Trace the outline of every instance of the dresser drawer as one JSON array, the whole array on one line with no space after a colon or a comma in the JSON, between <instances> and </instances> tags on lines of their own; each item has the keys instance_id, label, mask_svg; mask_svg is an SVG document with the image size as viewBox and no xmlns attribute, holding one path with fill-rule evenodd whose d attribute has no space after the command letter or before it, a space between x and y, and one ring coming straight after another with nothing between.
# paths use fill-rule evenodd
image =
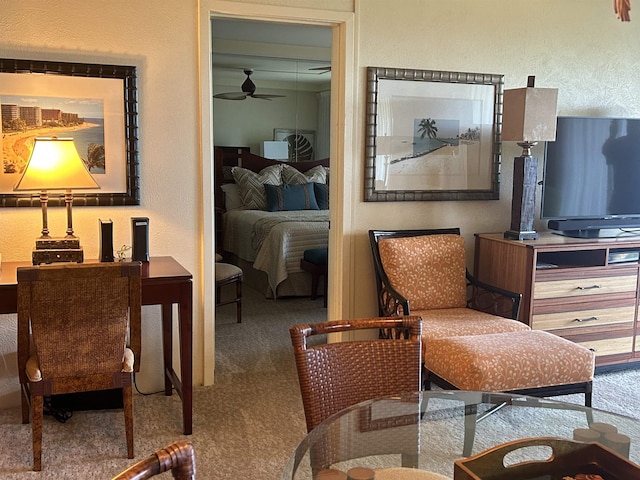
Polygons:
<instances>
[{"instance_id":1,"label":"dresser drawer","mask_svg":"<svg viewBox=\"0 0 640 480\"><path fill-rule=\"evenodd\" d=\"M537 314L534 312L531 325L533 329L544 330L550 330L602 325L616 323L633 322L635 314L635 305L610 308L602 308L578 309L552 313ZM580 305L573 304L573 307L580 307Z\"/></svg>"},{"instance_id":2,"label":"dresser drawer","mask_svg":"<svg viewBox=\"0 0 640 480\"><path fill-rule=\"evenodd\" d=\"M637 274L629 274L631 275L611 276L598 276L560 280L546 281L536 281L533 288L534 289L533 296L534 300L569 297L580 297L611 294L618 293L631 293L635 294L637 286Z\"/></svg>"},{"instance_id":3,"label":"dresser drawer","mask_svg":"<svg viewBox=\"0 0 640 480\"><path fill-rule=\"evenodd\" d=\"M622 337L620 338L613 338L591 341L579 342L581 345L594 351L597 356L610 355L628 353L632 352L633 337Z\"/></svg>"}]
</instances>

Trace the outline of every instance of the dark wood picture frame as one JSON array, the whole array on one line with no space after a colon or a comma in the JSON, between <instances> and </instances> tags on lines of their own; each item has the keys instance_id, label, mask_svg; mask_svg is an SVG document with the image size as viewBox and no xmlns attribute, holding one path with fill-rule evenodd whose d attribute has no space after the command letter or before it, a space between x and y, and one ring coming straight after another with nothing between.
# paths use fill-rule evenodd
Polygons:
<instances>
[{"instance_id":1,"label":"dark wood picture frame","mask_svg":"<svg viewBox=\"0 0 640 480\"><path fill-rule=\"evenodd\" d=\"M451 200L499 200L499 180L501 156L501 128L504 75L477 73L367 67L365 139L365 171L364 200L373 202Z\"/></svg>"},{"instance_id":2,"label":"dark wood picture frame","mask_svg":"<svg viewBox=\"0 0 640 480\"><path fill-rule=\"evenodd\" d=\"M8 59L0 59L0 73L21 74L40 74L60 76L104 78L117 79L122 80L122 98L124 109L124 128L122 141L125 151L125 158L126 186L121 192L99 193L73 193L73 206L105 206L140 205L137 92L135 66L75 63L38 60ZM0 193L0 207L40 207L39 192L31 194L22 194ZM49 206L64 206L64 193L49 192Z\"/></svg>"}]
</instances>

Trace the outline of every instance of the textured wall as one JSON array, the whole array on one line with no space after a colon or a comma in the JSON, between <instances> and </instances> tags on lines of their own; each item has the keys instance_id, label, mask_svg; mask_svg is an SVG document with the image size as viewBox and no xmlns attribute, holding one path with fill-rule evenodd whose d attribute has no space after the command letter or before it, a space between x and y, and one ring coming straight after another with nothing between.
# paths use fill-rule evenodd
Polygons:
<instances>
[{"instance_id":1,"label":"textured wall","mask_svg":"<svg viewBox=\"0 0 640 480\"><path fill-rule=\"evenodd\" d=\"M615 19L611 3L598 0L482 0L397 0L391 9L389 0L297 0L254 0L251 4L349 11L356 5L354 68L353 105L348 105L343 118L337 119L353 132L353 157L344 158L344 182L350 189L344 216L353 219L345 228L345 245L349 245L349 258L342 269L350 272L344 300L353 316L375 315L373 274L366 232L370 228L395 228L461 226L471 253L474 232L501 231L508 229L511 191L512 158L519 153L518 146L504 145L500 201L475 202L429 202L363 203L364 114L365 68L371 66L498 73L505 74L505 88L524 87L528 75L536 75L538 86L559 88L559 113L563 115L619 115L640 116L640 43L640 16L624 24ZM75 226L89 256L97 255L97 217L110 217L115 221L115 245L129 242L129 217L138 215L151 217L151 253L173 255L195 274L195 296L200 295L199 210L200 171L198 153L197 3L154 0L101 2L97 9L95 3L72 0L43 2L36 0L0 0L0 57L41 58L63 61L136 64L139 68L140 144L143 206L134 208L79 208L74 211ZM40 230L40 218L34 209L1 209L0 214L0 250L4 260L28 258L34 238ZM0 407L15 398L15 329L13 317L0 319ZM196 383L202 375L202 325L197 320L195 334ZM158 336L158 311L152 307L145 312L146 332ZM64 218L62 211L51 211L51 228L63 228ZM147 354L153 357L157 339L148 337ZM202 319L201 298L194 303L196 319ZM147 372L149 390L158 373ZM242 2L229 2L245 13ZM540 145L533 152L542 155Z\"/></svg>"},{"instance_id":2,"label":"textured wall","mask_svg":"<svg viewBox=\"0 0 640 480\"><path fill-rule=\"evenodd\" d=\"M129 2L122 0L97 4L73 0L48 2L0 0L0 57L95 63L113 63L138 66L139 146L142 201L140 207L87 207L74 209L74 230L81 240L87 258L98 257L98 218L111 218L114 223L114 245L131 244L130 216L150 217L150 250L152 255L172 255L195 275L196 300L194 304L195 332L197 339L201 337L198 319L202 313L197 295L199 283L199 202L200 168L198 145L199 133L197 67L196 2L187 2L192 8L184 8L169 0ZM0 212L0 249L3 261L28 259L41 227L41 218L38 208L2 208ZM154 391L162 386L159 307L144 307L143 368L137 380L142 391ZM17 379L15 375L15 316L0 317L0 406L17 401ZM64 208L50 208L49 227L53 235L63 235L66 227ZM196 381L202 377L202 343L196 339L194 343Z\"/></svg>"},{"instance_id":3,"label":"textured wall","mask_svg":"<svg viewBox=\"0 0 640 480\"><path fill-rule=\"evenodd\" d=\"M536 86L559 88L558 111L560 115L640 116L640 16L624 24L617 20L611 3L594 0L509 0L465 0L443 1L403 0L390 10L386 0L357 1L359 88L358 98L364 98L364 67L369 66L504 74L505 89L526 87L527 75L536 75ZM361 285L374 275L365 231L370 228L425 228L459 226L466 239L469 265L472 266L473 234L479 232L501 232L509 228L513 158L522 151L515 144L505 143L503 147L500 201L388 203L384 204L359 203L355 207L353 230L355 234L354 284ZM363 315L375 314L374 288L355 296L354 310ZM363 169L355 164L352 170L355 185L363 185ZM539 157L542 169L543 145L539 144L532 152ZM359 122L364 116L364 105L360 104L356 118ZM536 230L546 229L546 224L537 219ZM540 190L537 190L536 215L539 215ZM361 121L355 131L364 131Z\"/></svg>"}]
</instances>

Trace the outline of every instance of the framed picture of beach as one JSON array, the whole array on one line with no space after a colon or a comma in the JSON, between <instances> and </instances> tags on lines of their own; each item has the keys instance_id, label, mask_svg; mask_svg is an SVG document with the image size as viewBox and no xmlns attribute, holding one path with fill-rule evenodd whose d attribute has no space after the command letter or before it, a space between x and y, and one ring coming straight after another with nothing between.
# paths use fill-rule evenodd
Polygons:
<instances>
[{"instance_id":1,"label":"framed picture of beach","mask_svg":"<svg viewBox=\"0 0 640 480\"><path fill-rule=\"evenodd\" d=\"M30 157L35 137L47 137L72 138L80 156L99 186L100 190L74 191L74 206L91 205L136 205L140 204L139 165L137 139L137 111L136 66L88 64L11 59L0 59L0 89L2 156L0 167L0 207L40 206L39 192L17 194L12 188L18 181ZM64 205L64 192L48 192L50 205Z\"/></svg>"},{"instance_id":2,"label":"framed picture of beach","mask_svg":"<svg viewBox=\"0 0 640 480\"><path fill-rule=\"evenodd\" d=\"M500 143L502 109L503 75L492 74L368 67L367 74L365 152L365 201L485 200L499 199Z\"/></svg>"}]
</instances>

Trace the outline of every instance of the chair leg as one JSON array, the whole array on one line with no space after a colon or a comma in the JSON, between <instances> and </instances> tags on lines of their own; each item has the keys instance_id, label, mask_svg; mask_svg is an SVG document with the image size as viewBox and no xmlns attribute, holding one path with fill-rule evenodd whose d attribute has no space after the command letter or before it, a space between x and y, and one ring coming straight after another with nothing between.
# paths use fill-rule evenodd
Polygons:
<instances>
[{"instance_id":1,"label":"chair leg","mask_svg":"<svg viewBox=\"0 0 640 480\"><path fill-rule=\"evenodd\" d=\"M29 423L30 417L29 393L27 386L23 384L21 387L21 397L22 419L22 423L25 424Z\"/></svg>"},{"instance_id":2,"label":"chair leg","mask_svg":"<svg viewBox=\"0 0 640 480\"><path fill-rule=\"evenodd\" d=\"M587 412L587 419L588 425L591 425L594 421L593 411L591 410L592 404L592 392L593 386L592 382L588 382L586 386L585 393L584 392L585 398L585 406L590 408Z\"/></svg>"},{"instance_id":3,"label":"chair leg","mask_svg":"<svg viewBox=\"0 0 640 480\"><path fill-rule=\"evenodd\" d=\"M324 305L325 309L327 307L328 291L328 273L325 273L324 276Z\"/></svg>"},{"instance_id":4,"label":"chair leg","mask_svg":"<svg viewBox=\"0 0 640 480\"><path fill-rule=\"evenodd\" d=\"M125 429L127 449L127 458L132 459L134 458L133 422L133 403L132 386L127 386L122 388L123 400L125 423Z\"/></svg>"},{"instance_id":5,"label":"chair leg","mask_svg":"<svg viewBox=\"0 0 640 480\"><path fill-rule=\"evenodd\" d=\"M237 318L237 323L241 323L242 316L241 315L242 287L242 282L243 281L239 280L236 283L236 294L237 302L236 300Z\"/></svg>"},{"instance_id":6,"label":"chair leg","mask_svg":"<svg viewBox=\"0 0 640 480\"><path fill-rule=\"evenodd\" d=\"M32 409L32 416L31 420L32 426L32 438L33 460L33 471L41 471L42 467L41 457L42 459L42 437L43 415L43 396L39 395L31 397Z\"/></svg>"},{"instance_id":7,"label":"chair leg","mask_svg":"<svg viewBox=\"0 0 640 480\"><path fill-rule=\"evenodd\" d=\"M311 295L311 300L315 300L317 297L318 285L319 281L319 277L316 273L312 273Z\"/></svg>"},{"instance_id":8,"label":"chair leg","mask_svg":"<svg viewBox=\"0 0 640 480\"><path fill-rule=\"evenodd\" d=\"M466 404L465 407L465 415L464 422L465 426L463 448L463 456L466 457L470 456L472 452L475 437L477 413L477 404Z\"/></svg>"}]
</instances>

